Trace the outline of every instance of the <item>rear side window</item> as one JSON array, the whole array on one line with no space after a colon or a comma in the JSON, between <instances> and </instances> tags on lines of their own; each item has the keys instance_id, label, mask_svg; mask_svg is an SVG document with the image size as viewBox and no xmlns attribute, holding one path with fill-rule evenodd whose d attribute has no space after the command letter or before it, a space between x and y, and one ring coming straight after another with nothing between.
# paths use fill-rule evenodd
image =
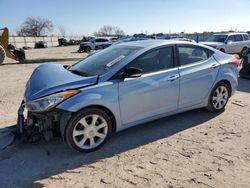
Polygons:
<instances>
[{"instance_id":1,"label":"rear side window","mask_svg":"<svg viewBox=\"0 0 250 188\"><path fill-rule=\"evenodd\" d=\"M193 46L179 46L178 49L179 58L180 66L186 65L198 62L207 60L208 58L212 56L213 53L214 52L205 48Z\"/></svg>"},{"instance_id":2,"label":"rear side window","mask_svg":"<svg viewBox=\"0 0 250 188\"><path fill-rule=\"evenodd\" d=\"M166 47L158 49L157 49L147 52L143 54L139 57L126 66L129 67L133 67L141 69L143 74L147 73L156 72L162 70L164 70L175 67L174 66L174 60L173 51L173 47Z\"/></svg>"},{"instance_id":3,"label":"rear side window","mask_svg":"<svg viewBox=\"0 0 250 188\"><path fill-rule=\"evenodd\" d=\"M250 40L249 37L249 35L248 34L244 34L243 37L245 41Z\"/></svg>"},{"instance_id":4,"label":"rear side window","mask_svg":"<svg viewBox=\"0 0 250 188\"><path fill-rule=\"evenodd\" d=\"M242 35L235 35L235 39L237 43L238 42L243 41L243 39Z\"/></svg>"}]
</instances>

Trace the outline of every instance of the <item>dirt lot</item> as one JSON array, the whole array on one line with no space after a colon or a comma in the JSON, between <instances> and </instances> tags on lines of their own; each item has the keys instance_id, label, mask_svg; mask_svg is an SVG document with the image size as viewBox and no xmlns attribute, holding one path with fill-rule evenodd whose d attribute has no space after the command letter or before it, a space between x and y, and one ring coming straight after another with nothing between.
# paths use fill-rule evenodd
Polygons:
<instances>
[{"instance_id":1,"label":"dirt lot","mask_svg":"<svg viewBox=\"0 0 250 188\"><path fill-rule=\"evenodd\" d=\"M70 150L62 142L58 137L50 142L43 141L33 144L25 144L17 140L10 146L0 151L0 187L7 187L123 187L246 187L250 187L250 80L239 79L238 91L230 100L225 111L220 114L213 114L201 109L188 112L158 120L129 129L114 135L104 147L96 152L88 154L80 154ZM0 67L0 129L16 124L16 112L23 95L25 83L35 67L42 63L54 61L58 63L69 64L86 55L75 53L77 46L73 47L66 47L31 50L26 51L29 61L23 65L10 60ZM239 100L248 105L244 107L233 104L234 100Z\"/></svg>"}]
</instances>

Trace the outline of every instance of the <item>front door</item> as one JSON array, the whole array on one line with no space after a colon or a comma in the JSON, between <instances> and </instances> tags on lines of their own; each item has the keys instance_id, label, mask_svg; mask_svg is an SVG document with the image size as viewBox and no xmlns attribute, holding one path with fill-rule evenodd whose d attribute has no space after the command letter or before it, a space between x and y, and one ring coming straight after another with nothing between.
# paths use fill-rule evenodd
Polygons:
<instances>
[{"instance_id":1,"label":"front door","mask_svg":"<svg viewBox=\"0 0 250 188\"><path fill-rule=\"evenodd\" d=\"M177 110L178 101L179 95L179 75L178 68L174 67L174 58L173 47L163 47L165 48L154 49L149 52L145 53L127 65L127 67L135 67L140 69L143 71L143 75L139 78L129 78L122 80L119 84L119 89L120 111L123 125L133 123L149 118L163 114L168 112Z\"/></svg>"}]
</instances>

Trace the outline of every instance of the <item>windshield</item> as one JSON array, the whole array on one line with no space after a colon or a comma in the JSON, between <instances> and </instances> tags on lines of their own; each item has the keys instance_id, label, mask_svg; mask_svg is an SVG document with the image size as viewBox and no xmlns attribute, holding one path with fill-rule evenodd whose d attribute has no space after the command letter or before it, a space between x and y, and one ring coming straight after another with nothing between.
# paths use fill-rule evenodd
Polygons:
<instances>
[{"instance_id":1,"label":"windshield","mask_svg":"<svg viewBox=\"0 0 250 188\"><path fill-rule=\"evenodd\" d=\"M209 37L206 41L207 42L223 42L224 43L227 37L227 35L213 35Z\"/></svg>"},{"instance_id":2,"label":"windshield","mask_svg":"<svg viewBox=\"0 0 250 188\"><path fill-rule=\"evenodd\" d=\"M110 69L121 62L123 60L124 60L139 50L139 48L131 47L126 47L114 46L116 47L111 47L107 48L88 57L70 67L69 70L73 72L78 73L81 75L101 75L105 73Z\"/></svg>"}]
</instances>

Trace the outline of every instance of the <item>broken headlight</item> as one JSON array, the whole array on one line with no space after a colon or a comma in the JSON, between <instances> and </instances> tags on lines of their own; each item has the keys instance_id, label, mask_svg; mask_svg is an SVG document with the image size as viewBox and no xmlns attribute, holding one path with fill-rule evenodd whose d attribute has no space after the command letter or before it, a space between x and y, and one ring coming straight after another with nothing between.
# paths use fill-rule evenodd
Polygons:
<instances>
[{"instance_id":1,"label":"broken headlight","mask_svg":"<svg viewBox=\"0 0 250 188\"><path fill-rule=\"evenodd\" d=\"M68 91L62 92L54 94L41 98L25 103L25 107L29 110L27 111L36 112L40 112L47 111L54 107L63 101L69 98L78 93L79 93L79 90L70 90Z\"/></svg>"}]
</instances>

